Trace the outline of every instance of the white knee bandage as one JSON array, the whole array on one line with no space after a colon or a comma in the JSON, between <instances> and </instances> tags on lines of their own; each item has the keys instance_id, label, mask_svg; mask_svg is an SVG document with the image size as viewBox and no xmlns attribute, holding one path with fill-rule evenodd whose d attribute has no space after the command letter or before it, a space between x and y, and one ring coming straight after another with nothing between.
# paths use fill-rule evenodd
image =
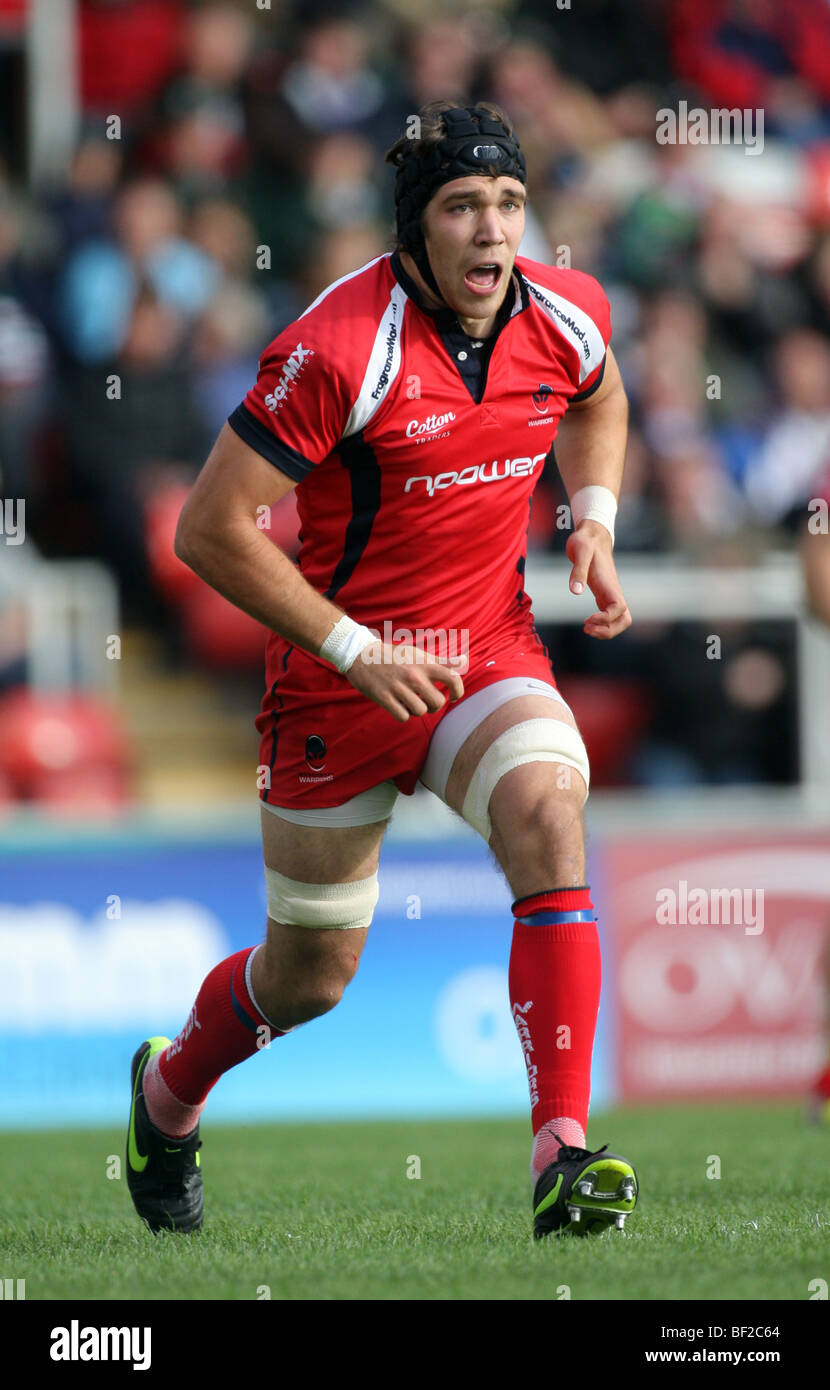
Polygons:
<instances>
[{"instance_id":1,"label":"white knee bandage","mask_svg":"<svg viewBox=\"0 0 830 1390\"><path fill-rule=\"evenodd\" d=\"M370 925L379 894L378 874L347 884L310 884L293 880L266 866L265 873L269 917L276 922L312 928L345 929L366 927Z\"/></svg>"},{"instance_id":2,"label":"white knee bandage","mask_svg":"<svg viewBox=\"0 0 830 1390\"><path fill-rule=\"evenodd\" d=\"M556 762L572 767L582 775L587 790L589 783L589 767L586 749L578 731L560 719L535 718L513 726L497 737L484 754L473 775L462 808L462 817L489 842L492 829L489 814L489 802L496 785L506 773L516 767L533 762Z\"/></svg>"}]
</instances>

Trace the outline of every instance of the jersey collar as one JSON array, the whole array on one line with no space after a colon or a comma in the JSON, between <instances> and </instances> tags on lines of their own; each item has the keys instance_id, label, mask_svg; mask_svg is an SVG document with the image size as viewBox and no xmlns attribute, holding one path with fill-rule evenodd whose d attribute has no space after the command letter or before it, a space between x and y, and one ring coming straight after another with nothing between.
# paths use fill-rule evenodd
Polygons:
<instances>
[{"instance_id":1,"label":"jersey collar","mask_svg":"<svg viewBox=\"0 0 830 1390\"><path fill-rule=\"evenodd\" d=\"M428 308L424 303L420 289L402 265L399 252L395 251L390 255L390 266L395 278L408 297L414 302L419 309L434 320L438 329L445 331L454 327L461 332L457 314L449 307L438 309ZM525 281L518 267L514 264L512 279L513 295L509 288L506 293L490 338L495 339L510 318L526 309L529 303L529 292Z\"/></svg>"}]
</instances>

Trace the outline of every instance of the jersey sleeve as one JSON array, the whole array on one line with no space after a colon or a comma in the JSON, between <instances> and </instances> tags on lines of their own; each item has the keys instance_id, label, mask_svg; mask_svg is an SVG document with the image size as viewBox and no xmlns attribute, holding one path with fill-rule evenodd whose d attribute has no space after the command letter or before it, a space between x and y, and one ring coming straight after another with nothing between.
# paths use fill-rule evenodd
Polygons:
<instances>
[{"instance_id":1,"label":"jersey sleeve","mask_svg":"<svg viewBox=\"0 0 830 1390\"><path fill-rule=\"evenodd\" d=\"M227 422L246 443L287 475L300 482L333 451L343 437L351 407L348 390L335 355L332 328L301 319L288 326L267 348L260 359L257 381Z\"/></svg>"},{"instance_id":2,"label":"jersey sleeve","mask_svg":"<svg viewBox=\"0 0 830 1390\"><path fill-rule=\"evenodd\" d=\"M610 308L608 299L598 281L592 276L583 272L571 272L576 277L573 297L575 303L585 317L586 322L582 326L584 332L578 370L574 372L572 379L576 388L570 403L586 400L597 390L603 380L607 351L611 336Z\"/></svg>"}]
</instances>

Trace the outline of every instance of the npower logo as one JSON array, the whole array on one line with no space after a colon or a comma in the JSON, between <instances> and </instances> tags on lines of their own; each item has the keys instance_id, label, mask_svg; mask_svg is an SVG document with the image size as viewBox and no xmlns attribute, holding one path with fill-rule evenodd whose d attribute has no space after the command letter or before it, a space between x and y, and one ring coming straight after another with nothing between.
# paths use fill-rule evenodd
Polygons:
<instances>
[{"instance_id":1,"label":"npower logo","mask_svg":"<svg viewBox=\"0 0 830 1390\"><path fill-rule=\"evenodd\" d=\"M302 371L308 358L315 354L313 349L304 348L301 342L296 345L284 367L278 382L271 393L265 396L266 407L271 411L277 411L291 390L296 379Z\"/></svg>"},{"instance_id":2,"label":"npower logo","mask_svg":"<svg viewBox=\"0 0 830 1390\"><path fill-rule=\"evenodd\" d=\"M469 485L477 482L488 483L505 480L506 478L532 475L537 465L547 457L544 452L532 457L527 456L469 466L460 471L448 471L433 475L419 475L408 478L404 490L407 494L418 484L424 484L427 493L431 498L438 491L457 485Z\"/></svg>"}]
</instances>

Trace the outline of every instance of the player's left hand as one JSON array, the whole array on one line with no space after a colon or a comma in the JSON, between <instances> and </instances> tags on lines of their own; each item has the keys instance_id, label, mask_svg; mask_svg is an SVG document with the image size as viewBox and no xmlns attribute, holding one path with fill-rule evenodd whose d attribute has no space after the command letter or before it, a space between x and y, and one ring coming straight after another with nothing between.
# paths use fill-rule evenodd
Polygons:
<instances>
[{"instance_id":1,"label":"player's left hand","mask_svg":"<svg viewBox=\"0 0 830 1390\"><path fill-rule=\"evenodd\" d=\"M585 621L583 629L586 634L601 639L613 638L631 626L632 618L622 592L614 561L611 538L607 529L599 522L585 520L571 533L566 545L566 552L573 565L569 583L570 592L581 594L587 584L596 600L599 609Z\"/></svg>"}]
</instances>

